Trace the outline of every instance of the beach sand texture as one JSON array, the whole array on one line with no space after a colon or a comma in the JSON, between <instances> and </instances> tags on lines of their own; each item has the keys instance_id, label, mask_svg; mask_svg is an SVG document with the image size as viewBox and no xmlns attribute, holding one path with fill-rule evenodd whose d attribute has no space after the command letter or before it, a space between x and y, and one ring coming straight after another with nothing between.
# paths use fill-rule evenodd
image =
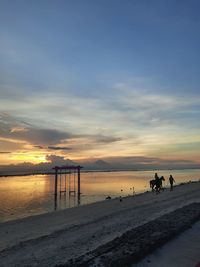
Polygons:
<instances>
[{"instance_id":1,"label":"beach sand texture","mask_svg":"<svg viewBox=\"0 0 200 267\"><path fill-rule=\"evenodd\" d=\"M191 228L179 235L174 239L170 241L160 248L157 249L143 259L143 260L136 264L134 264L130 267L170 267L168 266L177 267L200 267L200 252L199 254L200 246L200 221L196 222Z\"/></svg>"},{"instance_id":2,"label":"beach sand texture","mask_svg":"<svg viewBox=\"0 0 200 267\"><path fill-rule=\"evenodd\" d=\"M162 215L194 202L200 202L200 181L183 185L176 186L172 193L167 189L163 192L157 195L151 192L145 193L131 197L123 198L122 203L118 199L108 200L96 203L65 210L26 218L14 221L5 222L0 224L0 260L1 266L54 266L57 264L63 264L73 258L76 258L120 236L127 231L139 226Z\"/></svg>"}]
</instances>

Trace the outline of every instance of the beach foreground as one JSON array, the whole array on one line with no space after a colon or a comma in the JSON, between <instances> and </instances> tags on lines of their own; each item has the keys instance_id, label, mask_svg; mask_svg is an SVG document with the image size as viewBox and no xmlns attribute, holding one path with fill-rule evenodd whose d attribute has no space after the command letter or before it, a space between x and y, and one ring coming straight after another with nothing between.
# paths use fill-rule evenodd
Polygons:
<instances>
[{"instance_id":1,"label":"beach foreground","mask_svg":"<svg viewBox=\"0 0 200 267\"><path fill-rule=\"evenodd\" d=\"M172 192L167 189L163 192L157 195L151 192L145 193L131 197L123 198L122 203L118 199L108 200L88 205L51 213L21 219L0 224L0 258L1 266L47 266L64 265L72 259L76 259L93 251L106 244L130 230L156 219L177 209L195 202L200 202L200 182L195 182L182 185L176 186Z\"/></svg>"},{"instance_id":2,"label":"beach foreground","mask_svg":"<svg viewBox=\"0 0 200 267\"><path fill-rule=\"evenodd\" d=\"M161 247L155 250L144 258L139 262L130 267L170 267L168 266L177 267L200 267L200 256L199 252L200 236L200 219L197 223L193 224L190 228L171 240Z\"/></svg>"}]
</instances>

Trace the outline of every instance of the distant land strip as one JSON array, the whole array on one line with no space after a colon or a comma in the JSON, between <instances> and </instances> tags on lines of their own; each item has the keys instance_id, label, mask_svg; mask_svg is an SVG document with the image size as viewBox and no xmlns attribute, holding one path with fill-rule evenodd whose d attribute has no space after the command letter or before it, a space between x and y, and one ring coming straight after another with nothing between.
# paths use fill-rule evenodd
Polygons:
<instances>
[{"instance_id":1,"label":"distant land strip","mask_svg":"<svg viewBox=\"0 0 200 267\"><path fill-rule=\"evenodd\" d=\"M200 220L200 203L193 203L188 205L169 213L162 216L145 224L128 231L120 236L109 242L75 259L68 260L65 264L56 265L56 267L76 267L80 266L85 267L94 266L103 267L107 266L112 267L125 267L137 262L143 258L157 248L161 246L171 239L192 226L192 224Z\"/></svg>"}]
</instances>

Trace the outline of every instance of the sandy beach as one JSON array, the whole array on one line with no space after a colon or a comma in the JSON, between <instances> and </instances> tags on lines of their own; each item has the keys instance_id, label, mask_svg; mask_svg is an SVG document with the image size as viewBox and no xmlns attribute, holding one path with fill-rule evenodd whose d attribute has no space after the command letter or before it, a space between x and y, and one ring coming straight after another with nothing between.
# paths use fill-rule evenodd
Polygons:
<instances>
[{"instance_id":1,"label":"sandy beach","mask_svg":"<svg viewBox=\"0 0 200 267\"><path fill-rule=\"evenodd\" d=\"M162 247L157 249L137 264L133 264L132 267L161 267L159 266L166 267L170 266L183 267L190 267L190 266L194 267L198 266L198 262L200 264L199 246L200 242L200 221L196 222L191 228L181 234L177 237L170 241Z\"/></svg>"},{"instance_id":2,"label":"sandy beach","mask_svg":"<svg viewBox=\"0 0 200 267\"><path fill-rule=\"evenodd\" d=\"M149 192L130 197L123 198L122 202L117 199L113 199L56 212L35 216L13 221L6 222L0 224L0 258L1 266L53 266L65 263L71 259L76 258L89 252L110 241L128 231L175 210L194 202L200 202L200 182L193 182L187 184L176 186L172 192L167 189L157 195L153 193Z\"/></svg>"}]
</instances>

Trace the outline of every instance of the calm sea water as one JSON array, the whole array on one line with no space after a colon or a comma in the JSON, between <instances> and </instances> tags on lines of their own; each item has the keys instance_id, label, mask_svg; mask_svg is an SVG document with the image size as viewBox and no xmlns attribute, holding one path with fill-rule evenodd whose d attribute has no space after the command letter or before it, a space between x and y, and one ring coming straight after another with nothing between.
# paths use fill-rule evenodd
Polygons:
<instances>
[{"instance_id":1,"label":"calm sea water","mask_svg":"<svg viewBox=\"0 0 200 267\"><path fill-rule=\"evenodd\" d=\"M54 175L33 175L31 176L25 176L3 177L0 178L0 222L21 218L29 216L53 211L55 210L54 191ZM149 180L154 178L155 171L125 171L121 172L101 172L81 173L81 205L103 200L109 195L112 197L132 195L134 186L134 192L139 193L149 190ZM200 170L196 169L194 170L157 171L159 176L163 175L166 179L163 186L168 186L168 181L169 173L173 175L177 184L183 182L199 180L200 178ZM77 205L77 196L71 195L70 197L68 193L58 194L57 201L57 210L73 207ZM69 185L69 177L66 175L66 186L68 191ZM74 182L74 177L71 177L71 190L73 190ZM61 191L65 185L64 176ZM57 187L60 191L60 186Z\"/></svg>"}]
</instances>

